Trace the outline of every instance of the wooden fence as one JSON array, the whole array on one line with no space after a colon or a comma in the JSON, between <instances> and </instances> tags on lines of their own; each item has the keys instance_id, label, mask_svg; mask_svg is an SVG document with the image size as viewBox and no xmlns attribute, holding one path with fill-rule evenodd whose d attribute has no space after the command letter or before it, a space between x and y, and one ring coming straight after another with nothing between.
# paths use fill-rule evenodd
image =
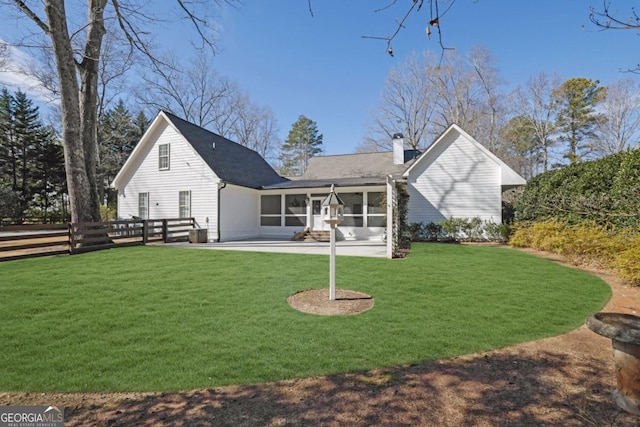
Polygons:
<instances>
[{"instance_id":1,"label":"wooden fence","mask_svg":"<svg viewBox=\"0 0 640 427\"><path fill-rule=\"evenodd\" d=\"M31 257L64 254L74 254L98 250L135 245L145 245L149 243L167 243L183 241L189 241L189 230L196 228L195 218L174 218L172 219L148 219L122 220L94 223L41 224L35 225L16 225L0 227L0 261L5 261Z\"/></svg>"}]
</instances>

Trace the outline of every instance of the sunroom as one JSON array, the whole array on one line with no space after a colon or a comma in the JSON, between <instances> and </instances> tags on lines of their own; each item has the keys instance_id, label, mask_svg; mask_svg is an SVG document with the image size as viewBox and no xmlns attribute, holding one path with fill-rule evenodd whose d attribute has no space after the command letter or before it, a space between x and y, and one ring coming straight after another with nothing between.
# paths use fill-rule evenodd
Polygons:
<instances>
[{"instance_id":1,"label":"sunroom","mask_svg":"<svg viewBox=\"0 0 640 427\"><path fill-rule=\"evenodd\" d=\"M322 202L329 195L331 184L336 184L336 192L344 203L344 219L337 229L337 238L348 240L367 240L380 241L384 240L386 225L386 207L385 203L386 185L382 183L366 183L343 179L329 182L325 181L291 181L263 189L260 193L259 214L260 236L266 238L289 238L306 229L313 231L328 231L328 226L323 219L322 210Z\"/></svg>"}]
</instances>

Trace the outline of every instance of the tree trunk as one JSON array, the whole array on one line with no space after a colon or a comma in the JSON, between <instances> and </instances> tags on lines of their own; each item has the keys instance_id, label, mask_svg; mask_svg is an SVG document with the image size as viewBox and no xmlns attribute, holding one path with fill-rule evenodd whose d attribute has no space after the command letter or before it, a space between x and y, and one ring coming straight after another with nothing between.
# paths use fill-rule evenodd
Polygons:
<instances>
[{"instance_id":1,"label":"tree trunk","mask_svg":"<svg viewBox=\"0 0 640 427\"><path fill-rule=\"evenodd\" d=\"M99 60L103 37L106 32L103 22L103 15L107 0L89 0L90 23L88 29L83 62L79 65L81 78L80 95L81 131L84 149L87 174L91 188L91 210L94 217L93 222L100 222L100 198L97 186L103 186L98 181L98 177L96 169L98 161L97 112L99 95L98 88Z\"/></svg>"},{"instance_id":2,"label":"tree trunk","mask_svg":"<svg viewBox=\"0 0 640 427\"><path fill-rule=\"evenodd\" d=\"M83 105L88 107L92 105L90 98L95 91L89 91L86 96L80 92L77 77L77 66L72 48L68 31L66 14L63 0L46 0L44 5L49 25L49 33L52 43L59 83L62 119L62 128L66 175L70 204L71 222L90 222L99 220L99 205L95 189L95 174L88 171L87 165L95 164L95 159L86 157L95 156L95 118L93 122L94 127L93 134L86 127L92 124L84 122L88 118L95 117L95 108L81 108L80 98ZM83 90L91 86L91 67L85 67L90 70L83 77ZM99 52L100 47L96 46L91 52ZM86 113L86 109L90 109L94 112ZM88 37L87 46L92 41ZM103 7L106 0L102 0ZM98 26L102 27L101 20ZM92 32L90 26L88 33ZM97 39L101 40L102 34Z\"/></svg>"}]
</instances>

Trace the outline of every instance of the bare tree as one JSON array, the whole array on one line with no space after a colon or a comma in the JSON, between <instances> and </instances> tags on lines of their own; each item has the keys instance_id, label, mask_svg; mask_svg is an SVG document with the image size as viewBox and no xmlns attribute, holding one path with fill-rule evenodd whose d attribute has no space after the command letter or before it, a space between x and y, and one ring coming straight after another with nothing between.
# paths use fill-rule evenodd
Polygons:
<instances>
[{"instance_id":1,"label":"bare tree","mask_svg":"<svg viewBox=\"0 0 640 427\"><path fill-rule=\"evenodd\" d=\"M392 135L402 131L409 146L414 149L424 148L434 133L432 116L435 112L435 100L436 94L433 89L431 73L435 73L438 61L433 52L427 51L420 55L414 53L405 62L392 69L387 77L381 100L377 110L372 116L372 121L370 133L359 147L357 151L387 151L392 149Z\"/></svg>"},{"instance_id":2,"label":"bare tree","mask_svg":"<svg viewBox=\"0 0 640 427\"><path fill-rule=\"evenodd\" d=\"M280 145L278 134L279 129L277 120L273 112L270 108L253 104L247 95L243 94L237 100L233 102L236 117L228 137L232 139L240 144L252 149L260 154L264 159L271 159L275 162L277 158L276 151Z\"/></svg>"},{"instance_id":3,"label":"bare tree","mask_svg":"<svg viewBox=\"0 0 640 427\"><path fill-rule=\"evenodd\" d=\"M528 80L524 87L520 86L512 93L514 114L525 117L526 119L527 135L531 134L535 143L535 152L543 171L548 171L550 150L555 143L553 136L557 131L556 122L557 116L560 106L554 95L559 89L562 84L561 78L557 75L548 75L544 73L539 73ZM535 174L541 172L536 169Z\"/></svg>"},{"instance_id":4,"label":"bare tree","mask_svg":"<svg viewBox=\"0 0 640 427\"><path fill-rule=\"evenodd\" d=\"M237 83L217 72L213 66L211 56L206 54L199 54L185 69L175 56L168 56L162 61L169 66L155 66L152 73L141 77L145 83L144 88L136 94L140 103L154 110L165 109L173 112L189 121L235 141L256 151L265 157L273 157L273 152L280 143L277 139L278 127L274 113L268 108L254 104L247 94L243 93Z\"/></svg>"},{"instance_id":5,"label":"bare tree","mask_svg":"<svg viewBox=\"0 0 640 427\"><path fill-rule=\"evenodd\" d=\"M442 62L433 52L427 51L421 56L414 55L390 73L378 109L373 117L370 134L358 148L359 151L386 150L390 149L391 135L399 131L403 131L412 148L423 148L432 142L432 138L445 130L454 123L462 127L482 143L494 150L497 132L505 114L500 102L499 86L501 82L498 71L486 49L479 47L473 49L467 58L462 58L453 51L447 52Z\"/></svg>"},{"instance_id":6,"label":"bare tree","mask_svg":"<svg viewBox=\"0 0 640 427\"><path fill-rule=\"evenodd\" d=\"M598 110L604 119L599 126L599 137L596 143L596 150L606 155L620 152L632 146L637 145L640 138L640 85L636 84L633 79L628 78L614 83L608 86L606 95L599 105Z\"/></svg>"},{"instance_id":7,"label":"bare tree","mask_svg":"<svg viewBox=\"0 0 640 427\"><path fill-rule=\"evenodd\" d=\"M479 122L479 130L477 131L476 138L482 138L485 144L492 152L496 151L499 137L498 133L506 116L504 103L502 101L504 98L499 91L503 81L496 66L496 60L491 56L489 51L486 47L480 46L475 46L467 56L467 60L474 72L477 84L481 89L484 109L483 107L480 113L483 117Z\"/></svg>"},{"instance_id":8,"label":"bare tree","mask_svg":"<svg viewBox=\"0 0 640 427\"><path fill-rule=\"evenodd\" d=\"M234 82L218 73L212 65L211 55L205 53L196 55L186 68L182 66L182 61L173 54L168 54L162 58L162 64L153 65L152 72L141 76L144 83L136 94L138 101L153 111L164 109L171 111L189 121L206 128L213 127L219 133L223 134L233 127L228 121L232 116L227 108L228 100L237 96L239 89Z\"/></svg>"},{"instance_id":9,"label":"bare tree","mask_svg":"<svg viewBox=\"0 0 640 427\"><path fill-rule=\"evenodd\" d=\"M44 0L41 11L36 3L30 3L20 0L4 0L5 10L9 5L34 25L27 31L41 42L34 47L49 52L55 63L56 76L59 88L62 124L62 135L65 152L65 165L69 194L71 216L73 222L100 221L96 173L97 149L97 125L99 94L99 73L105 35L113 27L128 41L130 51L140 51L157 64L148 36L150 26L157 22L148 3L135 0L87 0L85 13L81 13L77 2L73 3L70 15L65 0ZM203 44L215 48L214 33L207 30L207 5L229 3L234 0L176 0L178 7L194 27ZM109 20L116 24L112 27L105 25Z\"/></svg>"},{"instance_id":10,"label":"bare tree","mask_svg":"<svg viewBox=\"0 0 640 427\"><path fill-rule=\"evenodd\" d=\"M0 70L5 70L9 61L9 47L7 43L3 42L0 39Z\"/></svg>"}]
</instances>

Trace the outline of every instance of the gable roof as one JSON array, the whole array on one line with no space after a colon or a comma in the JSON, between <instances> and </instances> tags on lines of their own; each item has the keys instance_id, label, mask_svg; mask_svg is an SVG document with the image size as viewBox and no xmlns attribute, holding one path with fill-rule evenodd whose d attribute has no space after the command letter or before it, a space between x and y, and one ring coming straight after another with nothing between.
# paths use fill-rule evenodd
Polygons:
<instances>
[{"instance_id":1,"label":"gable roof","mask_svg":"<svg viewBox=\"0 0 640 427\"><path fill-rule=\"evenodd\" d=\"M277 173L257 152L180 118L166 111L161 110L141 139L138 145L145 143L160 121L165 120L188 142L203 160L221 180L228 183L251 188L260 188L266 185L287 181ZM136 147L123 167L114 180L113 185L117 188L127 167L138 151Z\"/></svg>"},{"instance_id":2,"label":"gable roof","mask_svg":"<svg viewBox=\"0 0 640 427\"><path fill-rule=\"evenodd\" d=\"M395 165L393 159L393 152L378 152L323 156L312 157L308 166L305 172L299 179L303 180L349 179L364 178L381 178L383 183L386 176L391 175L402 175L411 160L415 159L420 153L415 150L405 150L405 164Z\"/></svg>"},{"instance_id":3,"label":"gable roof","mask_svg":"<svg viewBox=\"0 0 640 427\"><path fill-rule=\"evenodd\" d=\"M442 145L449 135L453 133L457 133L461 135L500 167L501 173L501 186L520 186L526 184L526 180L522 177L505 163L483 146L456 124L451 124L436 140L406 171L404 171L403 177L408 177L412 170L432 156L437 146Z\"/></svg>"}]
</instances>

